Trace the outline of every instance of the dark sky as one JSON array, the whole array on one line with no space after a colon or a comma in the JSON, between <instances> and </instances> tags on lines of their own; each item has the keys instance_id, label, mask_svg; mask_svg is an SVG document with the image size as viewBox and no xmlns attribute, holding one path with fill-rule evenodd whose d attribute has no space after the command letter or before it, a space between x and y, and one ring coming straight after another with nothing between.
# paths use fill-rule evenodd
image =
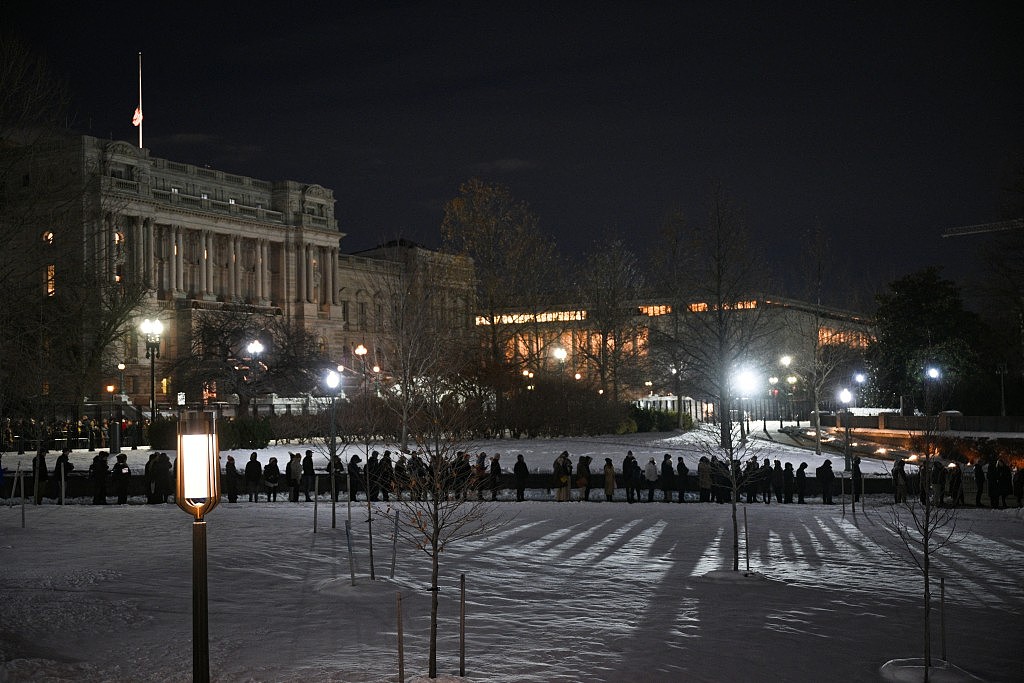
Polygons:
<instances>
[{"instance_id":1,"label":"dark sky","mask_svg":"<svg viewBox=\"0 0 1024 683\"><path fill-rule=\"evenodd\" d=\"M346 251L355 251L399 235L436 247L443 203L472 175L508 185L515 196L529 203L567 256L579 255L609 229L620 232L639 253L646 250L663 216L675 207L699 222L712 182L721 182L746 211L748 226L781 275L796 273L802 232L819 225L830 234L836 258L836 287L874 285L935 262L955 269L975 242L940 238L945 228L1006 218L1010 198L1004 189L1024 163L1024 24L1019 2L944 3L613 3L575 2L441 3L349 2L321 3L50 3L5 2L5 22L48 58L73 89L74 128L101 137L136 140L130 121L137 99L137 52L143 51L145 143L154 155L271 180L292 179L333 188Z\"/></svg>"}]
</instances>

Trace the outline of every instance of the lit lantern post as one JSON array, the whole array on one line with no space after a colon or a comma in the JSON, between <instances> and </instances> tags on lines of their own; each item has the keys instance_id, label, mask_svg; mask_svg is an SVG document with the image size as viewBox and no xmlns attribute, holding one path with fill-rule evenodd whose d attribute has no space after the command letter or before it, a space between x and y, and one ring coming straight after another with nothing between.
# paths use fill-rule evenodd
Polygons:
<instances>
[{"instance_id":1,"label":"lit lantern post","mask_svg":"<svg viewBox=\"0 0 1024 683\"><path fill-rule=\"evenodd\" d=\"M209 662L206 523L203 517L218 504L220 496L220 466L215 414L211 412L187 411L179 418L177 467L176 502L180 508L194 516L193 535L193 682L206 683L210 681Z\"/></svg>"},{"instance_id":2,"label":"lit lantern post","mask_svg":"<svg viewBox=\"0 0 1024 683\"><path fill-rule=\"evenodd\" d=\"M840 401L843 403L844 409L842 413L842 420L845 431L845 443L844 450L845 462L844 471L851 471L851 451L850 438L851 424L853 415L850 409L850 404L853 398L852 394L847 388L843 388L839 394Z\"/></svg>"},{"instance_id":3,"label":"lit lantern post","mask_svg":"<svg viewBox=\"0 0 1024 683\"><path fill-rule=\"evenodd\" d=\"M331 480L332 514L332 528L336 528L336 514L338 465L337 448L336 401L341 380L338 372L332 370L327 373L324 381L330 393L331 399L330 430L330 441L329 456Z\"/></svg>"},{"instance_id":4,"label":"lit lantern post","mask_svg":"<svg viewBox=\"0 0 1024 683\"><path fill-rule=\"evenodd\" d=\"M260 363L259 358L265 349L259 338L248 344L246 348L253 362L252 375L254 383L260 371ZM258 406L256 399L255 390L259 388L255 385L252 399L253 409L253 419L258 418Z\"/></svg>"},{"instance_id":5,"label":"lit lantern post","mask_svg":"<svg viewBox=\"0 0 1024 683\"><path fill-rule=\"evenodd\" d=\"M140 326L140 332L145 336L146 354L146 358L150 360L150 420L155 422L155 359L160 357L160 347L161 337L163 330L163 323L159 320L154 320L144 319Z\"/></svg>"}]
</instances>

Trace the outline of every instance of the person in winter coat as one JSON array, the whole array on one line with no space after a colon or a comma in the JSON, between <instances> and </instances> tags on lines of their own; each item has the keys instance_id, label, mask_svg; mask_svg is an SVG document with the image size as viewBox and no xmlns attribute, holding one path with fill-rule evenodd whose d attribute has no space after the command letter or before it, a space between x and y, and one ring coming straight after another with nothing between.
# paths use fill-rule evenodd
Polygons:
<instances>
[{"instance_id":1,"label":"person in winter coat","mask_svg":"<svg viewBox=\"0 0 1024 683\"><path fill-rule=\"evenodd\" d=\"M795 475L795 481L798 504L805 504L806 486L806 470L808 466L804 461L799 466Z\"/></svg>"},{"instance_id":2,"label":"person in winter coat","mask_svg":"<svg viewBox=\"0 0 1024 683\"><path fill-rule=\"evenodd\" d=\"M37 506L41 504L47 486L47 482L49 478L49 472L45 457L48 452L45 448L41 448L37 453L32 462L33 476L34 502Z\"/></svg>"},{"instance_id":3,"label":"person in winter coat","mask_svg":"<svg viewBox=\"0 0 1024 683\"><path fill-rule=\"evenodd\" d=\"M289 453L289 460L285 467L285 478L289 491L289 502L299 502L299 495L301 484L302 474L301 455L298 453Z\"/></svg>"},{"instance_id":4,"label":"person in winter coat","mask_svg":"<svg viewBox=\"0 0 1024 683\"><path fill-rule=\"evenodd\" d=\"M259 488L263 469L256 452L252 452L249 461L245 467L244 476L249 502L258 502L259 498Z\"/></svg>"},{"instance_id":5,"label":"person in winter coat","mask_svg":"<svg viewBox=\"0 0 1024 683\"><path fill-rule=\"evenodd\" d=\"M663 501L668 503L672 502L672 496L675 486L675 473L670 453L664 454L660 470L660 481L663 494Z\"/></svg>"},{"instance_id":6,"label":"person in winter coat","mask_svg":"<svg viewBox=\"0 0 1024 683\"><path fill-rule=\"evenodd\" d=\"M154 467L160 453L152 452L144 467L144 485L146 492L147 504L153 504L157 503L155 491Z\"/></svg>"},{"instance_id":7,"label":"person in winter coat","mask_svg":"<svg viewBox=\"0 0 1024 683\"><path fill-rule=\"evenodd\" d=\"M1005 461L1001 460L997 462L998 468L998 487L1000 504L1000 508L1005 508L1008 506L1007 499L1012 493L1012 475L1010 465Z\"/></svg>"},{"instance_id":8,"label":"person in winter coat","mask_svg":"<svg viewBox=\"0 0 1024 683\"><path fill-rule=\"evenodd\" d=\"M635 502L635 495L633 481L633 470L636 465L636 461L635 457L632 453L632 451L628 451L622 466L622 472L623 484L626 490L627 496L627 502L631 504Z\"/></svg>"},{"instance_id":9,"label":"person in winter coat","mask_svg":"<svg viewBox=\"0 0 1024 683\"><path fill-rule=\"evenodd\" d=\"M362 474L359 464L362 460L357 454L350 459L347 467L350 498L351 501L356 501L358 489L362 480Z\"/></svg>"},{"instance_id":10,"label":"person in winter coat","mask_svg":"<svg viewBox=\"0 0 1024 683\"><path fill-rule=\"evenodd\" d=\"M394 470L390 451L386 450L378 460L377 471L377 481L381 496L384 501L388 501L394 484Z\"/></svg>"},{"instance_id":11,"label":"person in winter coat","mask_svg":"<svg viewBox=\"0 0 1024 683\"><path fill-rule=\"evenodd\" d=\"M860 456L854 456L852 463L852 472L853 502L855 503L860 501L861 493L863 489L863 477L860 465L861 461Z\"/></svg>"},{"instance_id":12,"label":"person in winter coat","mask_svg":"<svg viewBox=\"0 0 1024 683\"><path fill-rule=\"evenodd\" d=\"M1018 508L1022 508L1022 499L1024 499L1024 467L1018 466L1013 474L1012 483L1014 496L1016 499Z\"/></svg>"},{"instance_id":13,"label":"person in winter coat","mask_svg":"<svg viewBox=\"0 0 1024 683\"><path fill-rule=\"evenodd\" d=\"M116 461L111 471L111 479L117 499L117 504L126 504L128 499L129 487L131 473L130 468L127 463L127 455L123 453L116 455Z\"/></svg>"},{"instance_id":14,"label":"person in winter coat","mask_svg":"<svg viewBox=\"0 0 1024 683\"><path fill-rule=\"evenodd\" d=\"M963 469L958 462L953 462L949 474L949 491L952 507L958 507L964 505Z\"/></svg>"},{"instance_id":15,"label":"person in winter coat","mask_svg":"<svg viewBox=\"0 0 1024 683\"><path fill-rule=\"evenodd\" d=\"M310 491L315 489L315 480L316 476L313 459L313 454L312 450L307 449L301 462L302 472L302 483L306 503L311 501Z\"/></svg>"},{"instance_id":16,"label":"person in winter coat","mask_svg":"<svg viewBox=\"0 0 1024 683\"><path fill-rule=\"evenodd\" d=\"M793 504L793 496L795 489L795 474L791 463L787 462L784 467L783 472L783 489L784 503L789 504Z\"/></svg>"},{"instance_id":17,"label":"person in winter coat","mask_svg":"<svg viewBox=\"0 0 1024 683\"><path fill-rule=\"evenodd\" d=\"M710 502L712 485L713 481L711 464L707 456L701 456L698 463L698 475L699 497L699 502Z\"/></svg>"},{"instance_id":18,"label":"person in winter coat","mask_svg":"<svg viewBox=\"0 0 1024 683\"><path fill-rule=\"evenodd\" d=\"M238 488L239 474L233 456L228 455L225 468L223 486L225 492L228 498L228 503L233 503L237 502L238 494Z\"/></svg>"},{"instance_id":19,"label":"person in winter coat","mask_svg":"<svg viewBox=\"0 0 1024 683\"><path fill-rule=\"evenodd\" d=\"M643 467L639 465L639 461L634 457L632 461L629 480L634 491L634 495L636 502L640 502L641 491L644 485L644 474Z\"/></svg>"},{"instance_id":20,"label":"person in winter coat","mask_svg":"<svg viewBox=\"0 0 1024 683\"><path fill-rule=\"evenodd\" d=\"M775 460L771 473L771 488L777 503L783 503L784 491L784 471L780 460Z\"/></svg>"},{"instance_id":21,"label":"person in winter coat","mask_svg":"<svg viewBox=\"0 0 1024 683\"><path fill-rule=\"evenodd\" d=\"M567 451L563 451L556 459L553 463L553 470L554 488L556 488L556 501L561 502L569 501L570 495L570 486L572 474L572 463Z\"/></svg>"},{"instance_id":22,"label":"person in winter coat","mask_svg":"<svg viewBox=\"0 0 1024 683\"><path fill-rule=\"evenodd\" d=\"M580 490L580 500L585 501L589 501L589 496L591 488L591 474L590 469L591 457L583 455L579 459L577 465L576 485Z\"/></svg>"},{"instance_id":23,"label":"person in winter coat","mask_svg":"<svg viewBox=\"0 0 1024 683\"><path fill-rule=\"evenodd\" d=\"M894 483L894 500L895 504L906 503L907 487L907 478L905 470L905 464L903 460L899 458L894 464L892 470L892 475Z\"/></svg>"},{"instance_id":24,"label":"person in winter coat","mask_svg":"<svg viewBox=\"0 0 1024 683\"><path fill-rule=\"evenodd\" d=\"M268 464L263 468L263 480L269 502L276 502L278 488L280 485L281 474L276 457L270 457Z\"/></svg>"},{"instance_id":25,"label":"person in winter coat","mask_svg":"<svg viewBox=\"0 0 1024 683\"><path fill-rule=\"evenodd\" d=\"M100 451L94 458L89 470L89 477L92 483L93 489L93 504L98 505L107 505L106 492L107 478L109 474L109 466L107 462L109 455L106 451Z\"/></svg>"},{"instance_id":26,"label":"person in winter coat","mask_svg":"<svg viewBox=\"0 0 1024 683\"><path fill-rule=\"evenodd\" d=\"M973 471L975 482L976 490L975 507L982 507L982 498L985 486L986 479L983 467L983 461L980 459L973 464Z\"/></svg>"},{"instance_id":27,"label":"person in winter coat","mask_svg":"<svg viewBox=\"0 0 1024 683\"><path fill-rule=\"evenodd\" d=\"M516 462L513 468L513 474L515 482L516 492L516 499L519 503L525 500L525 490L529 475L529 469L522 454L518 454Z\"/></svg>"},{"instance_id":28,"label":"person in winter coat","mask_svg":"<svg viewBox=\"0 0 1024 683\"><path fill-rule=\"evenodd\" d=\"M604 479L604 491L607 502L612 502L614 497L614 492L616 487L615 474L615 469L611 458L606 458L603 469Z\"/></svg>"},{"instance_id":29,"label":"person in winter coat","mask_svg":"<svg viewBox=\"0 0 1024 683\"><path fill-rule=\"evenodd\" d=\"M816 478L820 485L822 494L822 502L825 504L833 504L832 493L834 478L835 478L830 459L826 459L822 465L816 469Z\"/></svg>"},{"instance_id":30,"label":"person in winter coat","mask_svg":"<svg viewBox=\"0 0 1024 683\"><path fill-rule=\"evenodd\" d=\"M484 491L487 487L488 483L487 471L487 456L486 452L482 452L477 455L477 459L473 471L473 480L477 489L477 496L478 500L484 500Z\"/></svg>"},{"instance_id":31,"label":"person in winter coat","mask_svg":"<svg viewBox=\"0 0 1024 683\"><path fill-rule=\"evenodd\" d=\"M770 504L772 496L772 491L773 469L770 460L766 457L762 465L759 470L758 480L759 488L762 500L766 504Z\"/></svg>"},{"instance_id":32,"label":"person in winter coat","mask_svg":"<svg viewBox=\"0 0 1024 683\"><path fill-rule=\"evenodd\" d=\"M757 494L759 487L761 471L758 465L756 457L752 457L744 466L742 478L743 488L746 493L746 501L748 504L758 502Z\"/></svg>"},{"instance_id":33,"label":"person in winter coat","mask_svg":"<svg viewBox=\"0 0 1024 683\"><path fill-rule=\"evenodd\" d=\"M495 453L491 458L489 468L489 479L491 491L491 500L496 502L498 493L501 488L501 480L502 472L500 462L500 453Z\"/></svg>"},{"instance_id":34,"label":"person in winter coat","mask_svg":"<svg viewBox=\"0 0 1024 683\"><path fill-rule=\"evenodd\" d=\"M678 502L681 503L685 502L685 496L688 486L688 481L689 471L684 461L683 456L678 456L676 467L676 486L678 493Z\"/></svg>"},{"instance_id":35,"label":"person in winter coat","mask_svg":"<svg viewBox=\"0 0 1024 683\"><path fill-rule=\"evenodd\" d=\"M644 479L645 479L648 492L648 503L653 502L655 489L656 489L659 475L659 468L653 456L651 457L644 470Z\"/></svg>"},{"instance_id":36,"label":"person in winter coat","mask_svg":"<svg viewBox=\"0 0 1024 683\"><path fill-rule=\"evenodd\" d=\"M157 503L167 503L167 498L175 489L175 484L172 469L172 464L166 452L160 452L154 466L155 490L155 495Z\"/></svg>"},{"instance_id":37,"label":"person in winter coat","mask_svg":"<svg viewBox=\"0 0 1024 683\"><path fill-rule=\"evenodd\" d=\"M54 478L58 504L63 505L67 486L67 478L70 472L74 470L74 464L69 461L70 449L65 448L55 462L54 473Z\"/></svg>"}]
</instances>

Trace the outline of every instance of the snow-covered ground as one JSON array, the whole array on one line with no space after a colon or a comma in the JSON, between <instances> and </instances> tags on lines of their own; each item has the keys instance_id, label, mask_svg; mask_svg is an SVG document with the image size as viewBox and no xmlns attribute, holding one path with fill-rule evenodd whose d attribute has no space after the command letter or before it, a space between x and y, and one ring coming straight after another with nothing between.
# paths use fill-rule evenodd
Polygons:
<instances>
[{"instance_id":1,"label":"snow-covered ground","mask_svg":"<svg viewBox=\"0 0 1024 683\"><path fill-rule=\"evenodd\" d=\"M442 555L439 674L458 673L459 576L466 576L466 679L485 681L874 681L888 660L922 655L921 578L886 525L889 496L869 497L866 512L821 505L746 505L751 577L724 572L732 563L731 506L710 504L555 503L540 489L525 503L498 501L493 510L506 524L490 536L467 540ZM348 507L340 503L334 530L329 503L320 498L315 535L313 503L223 503L208 516L210 670L215 681L398 681L396 599L402 594L406 681L426 673L429 602L427 556L400 544L394 557L389 528L378 520L374 525L374 581L370 576L366 503L351 508L353 551L350 557L345 531ZM18 505L0 507L0 681L186 681L191 679L191 518L173 505L58 506L48 502L23 509ZM935 558L934 651L940 656L938 577L944 577L947 658L985 681L1024 681L1024 520L1019 510L967 509L960 513L959 526L968 536ZM544 472L561 449L594 457L595 470L610 456L618 469L627 448L640 458L684 454L692 469L699 455L682 437L636 436L595 439L489 442L472 448L500 453L507 468L521 451L532 468ZM817 467L819 456L770 444L759 455ZM293 443L260 451L261 461L293 451L307 448ZM129 451L133 467L141 467L149 452ZM887 463L865 463L865 469L886 470Z\"/></svg>"}]
</instances>

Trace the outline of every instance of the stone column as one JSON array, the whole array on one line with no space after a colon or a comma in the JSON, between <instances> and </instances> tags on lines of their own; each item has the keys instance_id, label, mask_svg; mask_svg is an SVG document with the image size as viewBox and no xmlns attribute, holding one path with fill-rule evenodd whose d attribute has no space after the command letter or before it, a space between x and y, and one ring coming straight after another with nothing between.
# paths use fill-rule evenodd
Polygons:
<instances>
[{"instance_id":1,"label":"stone column","mask_svg":"<svg viewBox=\"0 0 1024 683\"><path fill-rule=\"evenodd\" d=\"M198 258L197 271L197 298L204 298L208 290L207 247L207 237L208 233L205 231L198 231L196 235Z\"/></svg>"},{"instance_id":2,"label":"stone column","mask_svg":"<svg viewBox=\"0 0 1024 683\"><path fill-rule=\"evenodd\" d=\"M148 287L156 290L157 286L155 268L155 253L154 226L151 219L144 219L145 263L145 282Z\"/></svg>"},{"instance_id":3,"label":"stone column","mask_svg":"<svg viewBox=\"0 0 1024 683\"><path fill-rule=\"evenodd\" d=\"M175 291L181 293L185 292L184 263L184 229L180 226L175 226L175 251L174 255L176 276Z\"/></svg>"}]
</instances>

